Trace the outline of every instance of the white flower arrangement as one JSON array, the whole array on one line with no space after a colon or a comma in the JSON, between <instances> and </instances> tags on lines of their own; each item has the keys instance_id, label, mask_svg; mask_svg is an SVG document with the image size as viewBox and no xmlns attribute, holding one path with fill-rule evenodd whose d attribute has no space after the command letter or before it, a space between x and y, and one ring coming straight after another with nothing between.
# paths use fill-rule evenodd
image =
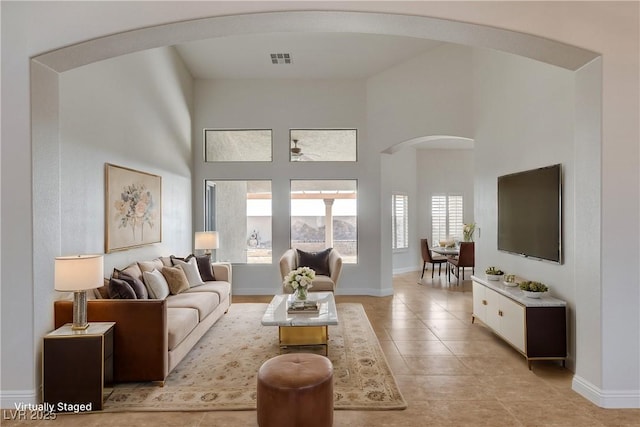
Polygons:
<instances>
[{"instance_id":1,"label":"white flower arrangement","mask_svg":"<svg viewBox=\"0 0 640 427\"><path fill-rule=\"evenodd\" d=\"M296 292L299 288L308 289L312 287L312 282L315 277L315 271L308 267L300 267L295 270L290 271L285 278L283 283L285 286L288 285Z\"/></svg>"}]
</instances>

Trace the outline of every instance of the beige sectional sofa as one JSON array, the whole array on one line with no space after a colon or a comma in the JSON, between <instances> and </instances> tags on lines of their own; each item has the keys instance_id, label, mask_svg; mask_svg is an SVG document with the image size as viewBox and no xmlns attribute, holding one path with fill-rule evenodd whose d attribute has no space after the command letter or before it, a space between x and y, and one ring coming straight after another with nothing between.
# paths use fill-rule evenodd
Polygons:
<instances>
[{"instance_id":1,"label":"beige sectional sofa","mask_svg":"<svg viewBox=\"0 0 640 427\"><path fill-rule=\"evenodd\" d=\"M123 273L130 277L134 277L145 284L149 298L116 299L103 297L109 296L109 279L105 279L105 286L96 290L95 299L88 301L88 321L116 321L114 333L114 380L118 382L139 381L163 381L208 330L230 308L232 291L232 276L231 263L215 263L211 265L215 280L202 282L168 295L155 295L160 292L144 280L150 271L175 267L176 261L169 257L163 257L155 260L135 263L122 270L115 270L113 277ZM54 306L55 328L72 321L72 301L55 301Z\"/></svg>"}]
</instances>

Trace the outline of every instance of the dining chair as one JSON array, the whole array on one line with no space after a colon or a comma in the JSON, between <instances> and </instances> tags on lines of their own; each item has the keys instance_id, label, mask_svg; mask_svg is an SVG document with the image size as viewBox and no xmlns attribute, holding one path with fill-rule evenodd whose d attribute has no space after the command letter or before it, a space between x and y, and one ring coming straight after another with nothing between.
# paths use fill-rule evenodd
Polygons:
<instances>
[{"instance_id":1,"label":"dining chair","mask_svg":"<svg viewBox=\"0 0 640 427\"><path fill-rule=\"evenodd\" d=\"M462 269L462 278L464 281L464 272L466 267L471 267L473 275L475 271L475 257L474 242L460 242L459 254L457 258L452 258L448 259L448 280L451 281L450 275L453 271L457 278L457 285L459 285L460 279L460 269Z\"/></svg>"},{"instance_id":2,"label":"dining chair","mask_svg":"<svg viewBox=\"0 0 640 427\"><path fill-rule=\"evenodd\" d=\"M433 257L430 249L428 243L428 239L424 238L420 240L423 263L423 267L422 272L421 279L423 278L427 263L431 263L432 267L432 278L434 278L435 266L437 264L439 268L439 277L441 273L441 265L447 262L447 258L438 256Z\"/></svg>"}]
</instances>

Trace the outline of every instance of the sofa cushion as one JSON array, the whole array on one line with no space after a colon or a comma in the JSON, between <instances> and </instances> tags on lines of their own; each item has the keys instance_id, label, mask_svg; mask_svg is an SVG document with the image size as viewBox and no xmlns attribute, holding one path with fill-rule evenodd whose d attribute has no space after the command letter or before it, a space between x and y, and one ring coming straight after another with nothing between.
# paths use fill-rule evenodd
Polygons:
<instances>
[{"instance_id":1,"label":"sofa cushion","mask_svg":"<svg viewBox=\"0 0 640 427\"><path fill-rule=\"evenodd\" d=\"M129 284L135 293L137 299L148 299L148 292L142 280L131 276L125 272L114 269L112 277L114 278L123 280Z\"/></svg>"},{"instance_id":2,"label":"sofa cushion","mask_svg":"<svg viewBox=\"0 0 640 427\"><path fill-rule=\"evenodd\" d=\"M334 292L335 285L331 278L327 276L323 275L316 275L316 276L312 283L312 292Z\"/></svg>"},{"instance_id":3,"label":"sofa cushion","mask_svg":"<svg viewBox=\"0 0 640 427\"><path fill-rule=\"evenodd\" d=\"M189 283L186 275L182 267L183 266L169 267L166 266L162 268L161 272L167 280L171 294L176 295L189 289Z\"/></svg>"},{"instance_id":4,"label":"sofa cushion","mask_svg":"<svg viewBox=\"0 0 640 427\"><path fill-rule=\"evenodd\" d=\"M190 308L168 308L167 311L168 339L168 349L172 350L185 339L198 324L198 313L196 309Z\"/></svg>"},{"instance_id":5,"label":"sofa cushion","mask_svg":"<svg viewBox=\"0 0 640 427\"><path fill-rule=\"evenodd\" d=\"M195 257L199 272L201 277L204 282L214 281L216 280L214 271L213 271L211 263L211 259L209 255L201 255Z\"/></svg>"},{"instance_id":6,"label":"sofa cushion","mask_svg":"<svg viewBox=\"0 0 640 427\"><path fill-rule=\"evenodd\" d=\"M197 310L199 316L198 320L201 321L217 307L220 302L220 298L218 294L214 292L204 292L192 293L187 292L176 295L172 295L167 298L167 308L192 308Z\"/></svg>"},{"instance_id":7,"label":"sofa cushion","mask_svg":"<svg viewBox=\"0 0 640 427\"><path fill-rule=\"evenodd\" d=\"M160 258L158 258L148 261L139 261L137 264L141 271L146 272L144 271L150 272L156 269L160 272L164 266L164 264Z\"/></svg>"},{"instance_id":8,"label":"sofa cushion","mask_svg":"<svg viewBox=\"0 0 640 427\"><path fill-rule=\"evenodd\" d=\"M194 254L190 254L185 257L178 257L174 255L170 255L171 265L173 266L177 265L176 261L179 260L179 261L188 262L190 259L195 257L195 255Z\"/></svg>"},{"instance_id":9,"label":"sofa cushion","mask_svg":"<svg viewBox=\"0 0 640 427\"><path fill-rule=\"evenodd\" d=\"M109 282L109 295L111 299L136 299L136 295L133 289L125 280L114 278L112 277Z\"/></svg>"},{"instance_id":10,"label":"sofa cushion","mask_svg":"<svg viewBox=\"0 0 640 427\"><path fill-rule=\"evenodd\" d=\"M146 271L143 273L144 281L151 297L157 299L165 299L170 293L169 286L165 278L159 270L155 269L151 272Z\"/></svg>"},{"instance_id":11,"label":"sofa cushion","mask_svg":"<svg viewBox=\"0 0 640 427\"><path fill-rule=\"evenodd\" d=\"M142 271L139 267L137 263L133 263L125 268L126 269L119 270L114 268L114 272L113 273L122 273L126 274L131 277L137 278L142 281ZM116 278L118 278L117 274L116 274Z\"/></svg>"},{"instance_id":12,"label":"sofa cushion","mask_svg":"<svg viewBox=\"0 0 640 427\"><path fill-rule=\"evenodd\" d=\"M193 287L200 286L204 284L203 280L200 275L195 257L192 257L186 262L176 258L172 259L176 266L180 266L183 270L186 276L188 281L189 287Z\"/></svg>"},{"instance_id":13,"label":"sofa cushion","mask_svg":"<svg viewBox=\"0 0 640 427\"><path fill-rule=\"evenodd\" d=\"M108 299L110 298L109 291L109 285L110 279L105 278L104 281L104 285L100 287L95 289L94 292L96 299Z\"/></svg>"},{"instance_id":14,"label":"sofa cushion","mask_svg":"<svg viewBox=\"0 0 640 427\"><path fill-rule=\"evenodd\" d=\"M195 293L212 292L216 293L219 297L221 302L223 302L229 298L230 293L231 289L231 285L227 282L221 281L215 281L211 282L206 282L204 285L193 288L188 289L185 293Z\"/></svg>"},{"instance_id":15,"label":"sofa cushion","mask_svg":"<svg viewBox=\"0 0 640 427\"><path fill-rule=\"evenodd\" d=\"M330 275L329 266L329 256L332 249L333 248L329 248L322 251L316 252L307 252L297 249L298 259L298 267L309 267L315 271L316 275Z\"/></svg>"}]
</instances>

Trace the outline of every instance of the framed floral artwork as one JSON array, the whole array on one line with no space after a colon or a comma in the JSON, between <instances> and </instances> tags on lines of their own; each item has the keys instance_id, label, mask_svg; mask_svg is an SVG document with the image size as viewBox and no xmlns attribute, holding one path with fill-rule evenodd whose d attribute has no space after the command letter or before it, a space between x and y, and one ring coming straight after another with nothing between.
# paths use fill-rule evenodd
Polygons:
<instances>
[{"instance_id":1,"label":"framed floral artwork","mask_svg":"<svg viewBox=\"0 0 640 427\"><path fill-rule=\"evenodd\" d=\"M105 167L106 198L105 203L105 252L108 253L160 242L162 241L161 176L107 163Z\"/></svg>"}]
</instances>

